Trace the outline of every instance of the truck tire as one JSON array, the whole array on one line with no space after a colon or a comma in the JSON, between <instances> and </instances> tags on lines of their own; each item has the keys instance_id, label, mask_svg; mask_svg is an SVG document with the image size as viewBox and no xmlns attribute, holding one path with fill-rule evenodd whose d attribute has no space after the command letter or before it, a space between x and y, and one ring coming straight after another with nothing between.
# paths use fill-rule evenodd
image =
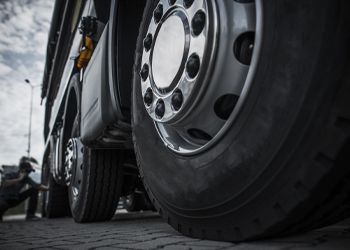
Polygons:
<instances>
[{"instance_id":1,"label":"truck tire","mask_svg":"<svg viewBox=\"0 0 350 250\"><path fill-rule=\"evenodd\" d=\"M111 219L115 213L119 201L122 184L122 178L121 168L118 167L123 155L119 152L114 150L95 150L84 147L84 161L82 174L81 185L78 196L76 198L71 185L68 187L70 204L73 217L76 222L88 222L103 221Z\"/></svg>"},{"instance_id":2,"label":"truck tire","mask_svg":"<svg viewBox=\"0 0 350 250\"><path fill-rule=\"evenodd\" d=\"M71 79L65 106L65 112L64 116L62 138L60 141L67 143L61 147L65 149L65 156L62 160L65 169L69 200L72 216L76 222L86 222L103 221L111 219L114 214L118 204L122 187L122 165L123 151L119 150L103 149L93 149L83 145L80 139L80 102L81 91L79 79L79 75L75 74Z\"/></svg>"},{"instance_id":3,"label":"truck tire","mask_svg":"<svg viewBox=\"0 0 350 250\"><path fill-rule=\"evenodd\" d=\"M152 0L147 3L138 39L135 58L132 101L133 139L141 176L151 200L159 212L172 227L188 236L213 240L238 241L284 235L308 230L340 220L350 215L350 167L350 101L349 26L349 1L311 0L302 2L289 0L253 1L211 1L207 0L181 1ZM172 51L183 51L183 57L181 61ZM173 66L180 67L174 73ZM170 72L167 76L161 72Z\"/></svg>"},{"instance_id":4,"label":"truck tire","mask_svg":"<svg viewBox=\"0 0 350 250\"><path fill-rule=\"evenodd\" d=\"M54 218L70 216L71 215L69 205L67 187L57 184L53 177L51 173L46 173L44 177L44 174L42 178L42 182L49 186L49 190L42 193L42 216L48 218ZM46 169L44 168L43 174Z\"/></svg>"}]
</instances>

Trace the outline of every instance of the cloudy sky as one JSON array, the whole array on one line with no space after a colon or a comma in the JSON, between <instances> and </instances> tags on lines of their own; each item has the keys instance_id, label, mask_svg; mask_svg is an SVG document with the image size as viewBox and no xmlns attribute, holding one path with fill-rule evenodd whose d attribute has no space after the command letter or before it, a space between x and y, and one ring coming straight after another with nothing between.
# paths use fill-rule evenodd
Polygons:
<instances>
[{"instance_id":1,"label":"cloudy sky","mask_svg":"<svg viewBox=\"0 0 350 250\"><path fill-rule=\"evenodd\" d=\"M0 165L5 164L17 164L20 157L26 155L27 147L29 119L30 95L30 88L23 80L27 78L35 85L41 84L44 68L47 38L48 34L54 1L52 0L0 0ZM40 98L41 88L37 87L34 91L33 113L32 126L32 146L31 155L41 161L44 143L43 140L43 126L44 108L40 104Z\"/></svg>"}]
</instances>

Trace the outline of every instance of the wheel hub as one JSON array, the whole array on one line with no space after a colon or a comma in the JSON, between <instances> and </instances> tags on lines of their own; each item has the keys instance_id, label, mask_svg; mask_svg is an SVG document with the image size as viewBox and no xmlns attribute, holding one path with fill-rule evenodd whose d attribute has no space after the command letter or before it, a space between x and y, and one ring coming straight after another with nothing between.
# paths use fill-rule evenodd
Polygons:
<instances>
[{"instance_id":1,"label":"wheel hub","mask_svg":"<svg viewBox=\"0 0 350 250\"><path fill-rule=\"evenodd\" d=\"M167 18L161 26L156 38L154 47L152 55L152 70L154 83L157 88L161 90L165 90L169 88L173 82L179 71L183 63L183 58L185 50L185 37L186 35L184 27L183 21L179 15L178 16L176 12Z\"/></svg>"},{"instance_id":2,"label":"wheel hub","mask_svg":"<svg viewBox=\"0 0 350 250\"><path fill-rule=\"evenodd\" d=\"M155 9L153 15L148 31L143 43L144 47L144 51L142 59L142 68L140 72L142 80L142 93L145 106L149 114L155 121L164 122L170 122L180 118L185 111L184 107L186 103L190 103L191 96L200 82L198 77L201 61L204 56L209 29L206 22L207 4L203 1L196 4L187 3L188 7L185 7L184 2L176 1L161 0Z\"/></svg>"},{"instance_id":3,"label":"wheel hub","mask_svg":"<svg viewBox=\"0 0 350 250\"><path fill-rule=\"evenodd\" d=\"M247 80L251 65L255 63L253 54L257 54L255 38L256 28L256 3L261 1L242 1L226 0L220 1L198 0L160 0L155 9L143 42L144 48L142 56L140 75L141 79L141 91L145 108L154 122L159 135L168 148L180 154L192 154L197 153L208 148L219 139L233 122L234 114L238 114L238 100L244 97L244 87L249 85Z\"/></svg>"},{"instance_id":4,"label":"wheel hub","mask_svg":"<svg viewBox=\"0 0 350 250\"><path fill-rule=\"evenodd\" d=\"M67 186L72 186L73 196L76 197L78 196L81 184L82 179L83 163L83 145L80 140L79 138L72 138L68 141L65 154L65 179Z\"/></svg>"}]
</instances>

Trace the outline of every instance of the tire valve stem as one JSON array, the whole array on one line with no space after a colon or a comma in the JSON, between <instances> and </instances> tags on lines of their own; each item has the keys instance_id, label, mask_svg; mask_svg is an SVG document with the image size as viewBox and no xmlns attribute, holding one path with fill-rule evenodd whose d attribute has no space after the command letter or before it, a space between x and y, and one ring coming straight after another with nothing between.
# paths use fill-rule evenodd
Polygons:
<instances>
[{"instance_id":1,"label":"tire valve stem","mask_svg":"<svg viewBox=\"0 0 350 250\"><path fill-rule=\"evenodd\" d=\"M247 32L238 37L234 44L234 54L238 61L239 61L243 64L248 65L250 65L254 48L254 44L255 34L252 32Z\"/></svg>"}]
</instances>

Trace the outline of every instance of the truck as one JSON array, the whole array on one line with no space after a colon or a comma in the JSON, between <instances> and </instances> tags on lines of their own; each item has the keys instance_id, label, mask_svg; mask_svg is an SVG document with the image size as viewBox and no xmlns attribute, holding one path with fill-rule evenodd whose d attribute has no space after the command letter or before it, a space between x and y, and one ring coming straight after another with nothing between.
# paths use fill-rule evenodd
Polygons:
<instances>
[{"instance_id":1,"label":"truck","mask_svg":"<svg viewBox=\"0 0 350 250\"><path fill-rule=\"evenodd\" d=\"M110 220L114 214L119 200L132 197L139 210L153 208L176 230L187 236L212 240L239 241L286 235L321 227L348 217L350 212L350 182L349 153L350 117L349 18L350 2L345 0L136 0L56 0L49 35L41 98L45 101L44 137L45 145L42 168L42 181L49 184L50 190L45 194L42 209L43 215L49 218L70 215L79 223Z\"/></svg>"}]
</instances>

